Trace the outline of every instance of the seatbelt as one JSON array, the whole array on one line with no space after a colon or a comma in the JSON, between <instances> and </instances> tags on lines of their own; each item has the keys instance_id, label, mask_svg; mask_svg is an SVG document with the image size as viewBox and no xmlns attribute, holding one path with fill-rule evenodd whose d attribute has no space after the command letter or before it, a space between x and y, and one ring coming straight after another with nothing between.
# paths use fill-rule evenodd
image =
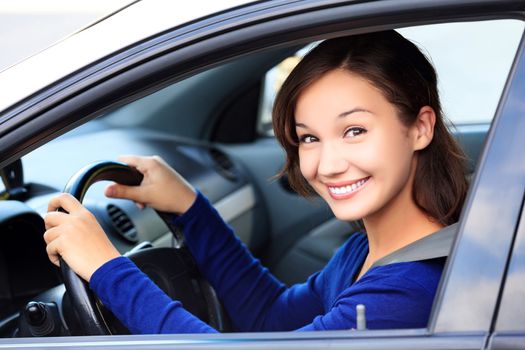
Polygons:
<instances>
[{"instance_id":1,"label":"seatbelt","mask_svg":"<svg viewBox=\"0 0 525 350\"><path fill-rule=\"evenodd\" d=\"M418 240L400 249L395 251L384 257L376 261L371 267L383 266L388 264L402 262L407 262L430 259L448 256L458 230L458 223L455 223Z\"/></svg>"}]
</instances>

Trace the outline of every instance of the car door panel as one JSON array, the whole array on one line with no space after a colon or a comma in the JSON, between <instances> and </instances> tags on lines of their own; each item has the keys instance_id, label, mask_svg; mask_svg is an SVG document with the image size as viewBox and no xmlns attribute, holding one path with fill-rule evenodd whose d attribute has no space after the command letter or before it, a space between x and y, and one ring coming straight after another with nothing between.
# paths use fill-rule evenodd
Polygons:
<instances>
[{"instance_id":1,"label":"car door panel","mask_svg":"<svg viewBox=\"0 0 525 350\"><path fill-rule=\"evenodd\" d=\"M288 332L267 333L187 335L153 336L121 336L117 338L104 336L100 337L91 337L89 342L80 341L76 344L65 338L49 338L36 341L32 339L22 339L16 344L9 344L0 338L0 347L5 350L24 349L45 349L66 347L78 350L106 349L110 350L123 349L248 349L281 349L285 350L318 349L328 349L383 350L448 350L452 349L471 350L479 350L484 348L486 337L481 334L476 334L429 336L425 330L401 330L397 331L332 331L316 334L317 332L292 333Z\"/></svg>"}]
</instances>

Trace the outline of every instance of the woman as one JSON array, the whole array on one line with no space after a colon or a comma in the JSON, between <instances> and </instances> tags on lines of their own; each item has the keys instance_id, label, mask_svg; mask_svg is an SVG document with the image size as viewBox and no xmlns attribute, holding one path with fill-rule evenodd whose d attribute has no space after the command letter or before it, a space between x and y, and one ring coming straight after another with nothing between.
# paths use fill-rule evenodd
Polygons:
<instances>
[{"instance_id":1,"label":"woman","mask_svg":"<svg viewBox=\"0 0 525 350\"><path fill-rule=\"evenodd\" d=\"M203 196L158 157L124 157L120 159L145 174L141 186L129 187L116 184L107 187L106 196L117 198L127 198L161 211L174 213L173 223L182 227L187 243L204 275L216 289L238 331L351 329L356 327L356 305L365 304L367 311L367 324L370 329L425 327L444 262L444 258L390 264L371 268L375 261L457 221L467 188L462 153L444 125L437 90L437 80L433 67L416 47L393 30L324 41L304 57L286 81L276 99L274 110L274 130L288 157L283 173L288 174L291 185L301 194L317 193L326 201L340 220L363 220L366 234L354 233L321 271L311 276L306 283L287 288L279 282L253 258ZM46 218L45 238L50 259L57 265L59 255L89 284L103 302L133 333L168 333L211 332L216 331L185 311L179 302L171 300L113 247L93 216L71 196L61 195L51 200ZM63 207L69 214L54 212L57 207Z\"/></svg>"}]
</instances>

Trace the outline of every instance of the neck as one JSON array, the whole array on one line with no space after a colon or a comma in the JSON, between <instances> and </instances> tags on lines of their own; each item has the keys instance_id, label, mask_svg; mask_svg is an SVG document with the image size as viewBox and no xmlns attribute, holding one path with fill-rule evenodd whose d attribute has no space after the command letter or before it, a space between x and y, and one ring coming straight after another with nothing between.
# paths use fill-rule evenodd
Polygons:
<instances>
[{"instance_id":1,"label":"neck","mask_svg":"<svg viewBox=\"0 0 525 350\"><path fill-rule=\"evenodd\" d=\"M369 243L369 254L367 260L372 263L385 256L411 243L443 228L443 225L434 220L416 205L412 197L411 189L413 181L409 181L409 184L404 188L400 194L378 212L370 215L363 219L366 230Z\"/></svg>"}]
</instances>

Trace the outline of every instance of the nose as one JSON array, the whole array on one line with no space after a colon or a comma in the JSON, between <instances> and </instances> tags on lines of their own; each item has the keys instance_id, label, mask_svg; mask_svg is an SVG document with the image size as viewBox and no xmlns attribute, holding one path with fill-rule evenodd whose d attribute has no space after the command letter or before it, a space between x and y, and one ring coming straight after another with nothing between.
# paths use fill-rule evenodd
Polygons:
<instances>
[{"instance_id":1,"label":"nose","mask_svg":"<svg viewBox=\"0 0 525 350\"><path fill-rule=\"evenodd\" d=\"M343 173L347 171L349 166L349 162L345 153L342 147L335 142L331 142L327 143L323 143L321 151L319 157L318 170L318 174L324 177L332 177L339 174Z\"/></svg>"}]
</instances>

